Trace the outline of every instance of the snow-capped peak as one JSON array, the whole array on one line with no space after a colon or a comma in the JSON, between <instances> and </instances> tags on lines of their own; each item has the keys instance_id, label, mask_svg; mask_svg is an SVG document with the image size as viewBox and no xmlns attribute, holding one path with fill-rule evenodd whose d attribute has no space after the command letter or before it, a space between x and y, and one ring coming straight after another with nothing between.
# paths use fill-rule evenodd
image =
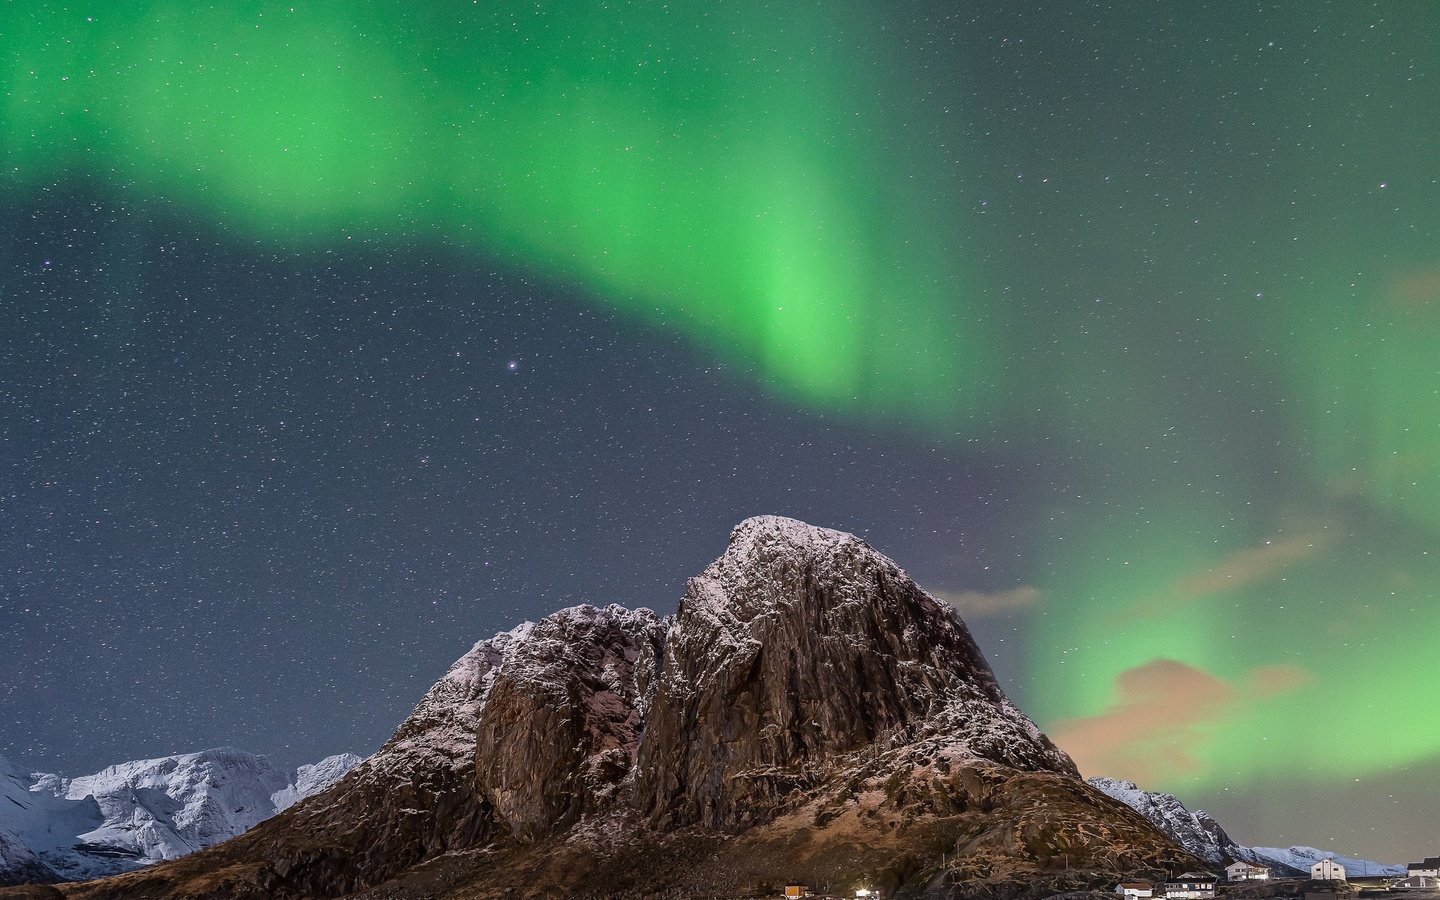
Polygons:
<instances>
[{"instance_id":1,"label":"snow-capped peak","mask_svg":"<svg viewBox=\"0 0 1440 900\"><path fill-rule=\"evenodd\" d=\"M0 764L0 805L0 828L63 879L99 877L182 856L243 832L291 804L327 787L360 761L351 754L339 754L292 772L278 770L263 756L227 747L121 763L78 778L27 772L7 761ZM0 867L0 883L31 879L22 874Z\"/></svg>"},{"instance_id":2,"label":"snow-capped peak","mask_svg":"<svg viewBox=\"0 0 1440 900\"><path fill-rule=\"evenodd\" d=\"M1213 865L1219 866L1236 860L1273 868L1286 875L1297 876L1308 874L1312 864L1322 859L1334 858L1350 872L1379 875L1404 875L1405 867L1352 858L1311 847L1295 846L1287 848L1249 847L1235 843L1214 819L1202 810L1191 812L1172 794L1144 790L1131 781L1100 777L1087 778L1089 784L1134 809L1183 847Z\"/></svg>"},{"instance_id":3,"label":"snow-capped peak","mask_svg":"<svg viewBox=\"0 0 1440 900\"><path fill-rule=\"evenodd\" d=\"M298 767L293 780L296 793L296 801L301 800L318 793L336 782L362 761L362 757L349 753L342 753L329 756L313 764L305 764ZM277 808L286 808L277 803Z\"/></svg>"}]
</instances>

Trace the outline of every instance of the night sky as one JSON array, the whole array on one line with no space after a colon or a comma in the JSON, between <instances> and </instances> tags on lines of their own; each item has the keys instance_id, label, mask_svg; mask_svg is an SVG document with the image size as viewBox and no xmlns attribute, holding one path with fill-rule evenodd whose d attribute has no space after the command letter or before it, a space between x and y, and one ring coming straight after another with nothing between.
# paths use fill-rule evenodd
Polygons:
<instances>
[{"instance_id":1,"label":"night sky","mask_svg":"<svg viewBox=\"0 0 1440 900\"><path fill-rule=\"evenodd\" d=\"M806 2L434 2L337 4L10 3L0 20L0 753L39 769L80 774L122 760L234 744L288 765L377 747L430 683L476 640L581 601L674 610L685 580L718 554L741 517L772 512L858 533L960 609L1010 693L1089 773L1128 777L1212 812L1242 843L1307 844L1395 863L1440 853L1440 104L1440 8L1432 2Z\"/></svg>"}]
</instances>

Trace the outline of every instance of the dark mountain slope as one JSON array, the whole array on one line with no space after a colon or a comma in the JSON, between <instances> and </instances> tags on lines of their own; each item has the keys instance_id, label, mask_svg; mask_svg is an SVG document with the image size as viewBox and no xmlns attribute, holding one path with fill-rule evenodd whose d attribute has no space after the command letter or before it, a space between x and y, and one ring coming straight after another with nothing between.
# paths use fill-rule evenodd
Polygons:
<instances>
[{"instance_id":1,"label":"dark mountain slope","mask_svg":"<svg viewBox=\"0 0 1440 900\"><path fill-rule=\"evenodd\" d=\"M1072 762L1006 699L964 625L888 559L852 536L777 517L760 517L738 525L725 554L689 584L673 623L644 610L574 608L478 644L426 696L385 747L330 790L216 848L144 872L65 889L67 896L88 898L371 897L724 897L760 895L791 878L846 891L862 880L916 896L1037 897L1068 888L1110 887L1117 878L1198 867L1200 863L1132 810L1079 780Z\"/></svg>"}]
</instances>

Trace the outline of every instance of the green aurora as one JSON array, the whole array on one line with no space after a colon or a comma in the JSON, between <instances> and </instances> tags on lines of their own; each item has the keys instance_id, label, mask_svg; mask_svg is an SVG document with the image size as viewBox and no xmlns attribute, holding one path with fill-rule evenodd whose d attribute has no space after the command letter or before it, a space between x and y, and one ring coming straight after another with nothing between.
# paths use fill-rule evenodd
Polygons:
<instances>
[{"instance_id":1,"label":"green aurora","mask_svg":"<svg viewBox=\"0 0 1440 900\"><path fill-rule=\"evenodd\" d=\"M975 409L977 375L996 366L994 343L948 243L956 232L927 177L941 162L894 138L903 129L889 94L866 83L887 49L865 28L859 3L755 8L756 4L645 4L619 11L588 3L493 3L484 7L373 2L339 5L133 3L52 10L44 5L6 8L3 31L17 50L7 73L4 152L9 182L36 186L67 172L94 175L130 190L187 204L272 241L324 242L342 235L411 240L428 235L482 248L552 277L571 280L632 315L679 327L713 351L743 356L777 392L817 406L957 420Z\"/></svg>"},{"instance_id":2,"label":"green aurora","mask_svg":"<svg viewBox=\"0 0 1440 900\"><path fill-rule=\"evenodd\" d=\"M1264 299L1209 274L1206 309L1134 298L1098 329L1091 309L1043 309L1006 299L970 213L967 161L936 139L942 107L966 103L967 87L924 101L926 79L900 61L900 37L860 1L773 5L757 1L695 4L490 3L481 7L376 3L325 5L156 3L5 6L0 23L8 50L2 159L8 197L74 177L197 212L254 240L312 245L429 239L502 257L737 363L779 398L874 427L903 424L910 439L1053 453L1082 474L1084 502L1037 503L1019 582L1036 586L1045 600L1030 615L1027 709L1060 736L1146 710L1144 698L1119 694L1122 678L1165 660L1181 663L1204 700L1174 732L1086 755L1183 794L1238 785L1261 795L1293 784L1366 778L1440 760L1440 716L1432 715L1440 672L1440 286L1434 227L1440 189L1420 161L1439 155L1436 82L1368 84L1343 66L1319 75L1333 113L1309 113L1308 150L1281 162L1314 190L1282 191L1258 180L1235 189L1260 211L1299 208L1296 235L1264 247L1254 236L1291 227L1255 215L1215 271L1286 273ZM1348 151L1354 177L1317 174L1361 96L1396 90L1369 128L1399 137ZM1381 178L1411 184L1407 210L1376 198ZM1403 33L1426 34L1424 8L1399 5ZM1353 216L1328 212L1343 181ZM1258 94L1250 119L1284 115Z\"/></svg>"}]
</instances>

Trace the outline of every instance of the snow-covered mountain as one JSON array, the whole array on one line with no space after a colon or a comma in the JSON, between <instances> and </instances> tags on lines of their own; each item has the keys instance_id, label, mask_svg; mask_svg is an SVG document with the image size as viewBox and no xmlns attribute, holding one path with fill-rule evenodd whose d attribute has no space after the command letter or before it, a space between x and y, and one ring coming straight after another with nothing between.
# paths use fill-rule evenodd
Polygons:
<instances>
[{"instance_id":1,"label":"snow-covered mountain","mask_svg":"<svg viewBox=\"0 0 1440 900\"><path fill-rule=\"evenodd\" d=\"M1137 811L1182 846L1216 868L1237 860L1269 867L1281 875L1296 876L1308 875L1311 865L1321 859L1334 858L1351 874L1405 875L1406 866L1379 863L1345 856L1311 847L1297 846L1286 848L1264 847L1247 847L1234 841L1214 819L1202 810L1190 811L1172 794L1144 790L1133 782L1103 777L1087 778L1088 783Z\"/></svg>"},{"instance_id":2,"label":"snow-covered mountain","mask_svg":"<svg viewBox=\"0 0 1440 900\"><path fill-rule=\"evenodd\" d=\"M331 785L361 760L352 754L340 754L290 772L276 769L266 758L230 747L123 763L89 775L72 777L26 772L0 757L0 884L28 881L87 879L126 871L157 861L177 858L241 833L292 804Z\"/></svg>"},{"instance_id":3,"label":"snow-covered mountain","mask_svg":"<svg viewBox=\"0 0 1440 900\"><path fill-rule=\"evenodd\" d=\"M91 873L121 871L125 867L113 865L91 868L84 865L84 858L71 850L83 835L102 825L104 818L94 798L69 802L46 791L31 791L37 777L22 770L0 756L0 843L7 848L0 856L0 884L82 877Z\"/></svg>"},{"instance_id":4,"label":"snow-covered mountain","mask_svg":"<svg viewBox=\"0 0 1440 900\"><path fill-rule=\"evenodd\" d=\"M1402 876L1406 875L1406 866L1402 864L1385 864L1343 855L1307 846L1292 846L1287 848L1267 847L1254 847L1246 848L1266 865L1287 867L1307 874L1312 865L1322 859L1332 858L1344 867L1348 876L1371 875Z\"/></svg>"}]
</instances>

